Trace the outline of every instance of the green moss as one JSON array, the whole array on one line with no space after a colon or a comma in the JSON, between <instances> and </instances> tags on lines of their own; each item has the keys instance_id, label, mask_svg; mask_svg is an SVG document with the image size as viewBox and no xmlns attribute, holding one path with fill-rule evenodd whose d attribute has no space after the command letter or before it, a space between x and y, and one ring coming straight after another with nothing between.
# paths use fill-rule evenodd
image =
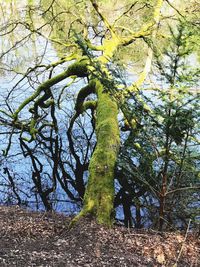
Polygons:
<instances>
[{"instance_id":1,"label":"green moss","mask_svg":"<svg viewBox=\"0 0 200 267\"><path fill-rule=\"evenodd\" d=\"M111 226L113 221L112 219L114 196L114 170L117 158L120 141L119 136L119 130L117 117L118 111L117 103L111 99L110 95L103 91L103 87L99 81L96 81L95 87L98 98L97 109L97 120L96 125L97 145L90 162L89 169L90 174L86 191L84 198L84 207L81 214L84 215L89 213L96 217L97 221L104 224Z\"/></svg>"},{"instance_id":2,"label":"green moss","mask_svg":"<svg viewBox=\"0 0 200 267\"><path fill-rule=\"evenodd\" d=\"M105 39L104 41L103 48L103 55L98 58L98 59L101 63L105 64L110 61L118 47L120 43L120 40L118 38L114 38L113 36L113 38L109 40Z\"/></svg>"},{"instance_id":3,"label":"green moss","mask_svg":"<svg viewBox=\"0 0 200 267\"><path fill-rule=\"evenodd\" d=\"M89 83L89 84L81 89L78 94L76 101L75 109L78 114L82 113L83 112L86 107L87 109L86 105L85 108L83 105L85 98L89 95L94 92L94 88L95 88L93 84L94 83ZM89 101L88 103L88 108L89 106ZM92 105L92 102L91 103Z\"/></svg>"},{"instance_id":4,"label":"green moss","mask_svg":"<svg viewBox=\"0 0 200 267\"><path fill-rule=\"evenodd\" d=\"M83 105L82 110L85 111L88 109L95 110L97 106L97 101L91 100L90 101L86 101Z\"/></svg>"},{"instance_id":5,"label":"green moss","mask_svg":"<svg viewBox=\"0 0 200 267\"><path fill-rule=\"evenodd\" d=\"M75 75L79 77L86 77L88 74L88 70L87 66L88 64L88 60L86 59L84 59L79 61L74 63L75 64L70 65L67 71L67 75L70 76Z\"/></svg>"},{"instance_id":6,"label":"green moss","mask_svg":"<svg viewBox=\"0 0 200 267\"><path fill-rule=\"evenodd\" d=\"M24 100L18 108L13 115L13 120L16 121L17 121L19 113L20 113L22 109L32 101L33 101L43 92L45 92L54 85L67 78L68 77L75 75L79 77L86 77L88 73L87 68L88 61L85 59L74 63L69 66L68 69L52 78L46 81L40 85L32 95Z\"/></svg>"},{"instance_id":7,"label":"green moss","mask_svg":"<svg viewBox=\"0 0 200 267\"><path fill-rule=\"evenodd\" d=\"M36 135L38 131L37 130L35 127L36 123L36 119L32 118L31 120L30 127L30 134L33 139L36 139Z\"/></svg>"}]
</instances>

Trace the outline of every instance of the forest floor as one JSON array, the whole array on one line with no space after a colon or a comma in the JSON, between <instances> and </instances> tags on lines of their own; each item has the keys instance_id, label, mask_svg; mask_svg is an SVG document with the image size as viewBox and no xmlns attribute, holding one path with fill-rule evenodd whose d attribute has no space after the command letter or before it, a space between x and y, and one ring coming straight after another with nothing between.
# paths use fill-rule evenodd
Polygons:
<instances>
[{"instance_id":1,"label":"forest floor","mask_svg":"<svg viewBox=\"0 0 200 267\"><path fill-rule=\"evenodd\" d=\"M142 230L130 229L120 226L115 226L111 229L99 225L86 217L69 230L68 227L70 218L60 214L50 213L32 212L15 207L10 207L0 206L0 266L20 266L36 266L38 267L47 266L51 267L56 266L76 267L81 266L88 267L92 266L97 267L101 267L105 266L116 267L146 266L150 267L163 266L171 266L169 267L181 266L185 267L190 266L200 267L200 241L196 234L188 233L187 236L178 232L170 233L160 233L150 230Z\"/></svg>"}]
</instances>

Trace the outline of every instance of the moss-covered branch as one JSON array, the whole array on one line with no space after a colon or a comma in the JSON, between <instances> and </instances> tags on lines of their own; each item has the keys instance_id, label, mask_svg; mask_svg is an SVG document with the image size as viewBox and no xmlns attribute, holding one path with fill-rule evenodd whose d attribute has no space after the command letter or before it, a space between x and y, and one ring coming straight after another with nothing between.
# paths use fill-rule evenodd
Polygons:
<instances>
[{"instance_id":1,"label":"moss-covered branch","mask_svg":"<svg viewBox=\"0 0 200 267\"><path fill-rule=\"evenodd\" d=\"M82 113L84 111L83 106L84 101L86 97L90 95L90 94L95 92L94 90L95 88L93 83L91 81L89 84L81 89L78 94L76 101L75 109L78 114Z\"/></svg>"},{"instance_id":2,"label":"moss-covered branch","mask_svg":"<svg viewBox=\"0 0 200 267\"><path fill-rule=\"evenodd\" d=\"M151 68L152 60L153 56L153 52L152 47L149 46L147 53L147 56L144 68L136 82L133 83L127 90L127 91L131 92L135 92L136 90L136 88L138 88L143 84L149 73ZM154 10L153 20L151 21L149 25L147 24L142 31L137 34L141 35L143 30L144 32L149 31L150 28L153 27L150 31L149 33L149 35L150 33L153 40L156 36L157 31L160 19L160 14L161 8L163 4L163 0L157 0L157 3ZM145 36L144 34L143 37Z\"/></svg>"},{"instance_id":3,"label":"moss-covered branch","mask_svg":"<svg viewBox=\"0 0 200 267\"><path fill-rule=\"evenodd\" d=\"M90 1L94 8L97 13L104 23L106 27L107 27L110 32L112 37L116 38L117 36L115 30L114 26L113 28L112 26L108 21L107 19L100 11L96 0L90 0Z\"/></svg>"},{"instance_id":4,"label":"moss-covered branch","mask_svg":"<svg viewBox=\"0 0 200 267\"><path fill-rule=\"evenodd\" d=\"M85 59L74 63L68 67L68 69L52 78L48 80L41 84L33 94L29 97L24 100L18 108L13 115L13 118L15 122L18 118L19 113L23 110L25 106L36 99L41 93L41 92L45 92L54 85L67 78L68 77L75 75L79 77L85 77L88 75L88 71L87 66L88 63L86 59Z\"/></svg>"},{"instance_id":5,"label":"moss-covered branch","mask_svg":"<svg viewBox=\"0 0 200 267\"><path fill-rule=\"evenodd\" d=\"M145 81L151 69L153 55L153 51L151 46L148 47L148 48L146 61L143 70L139 76L139 77L132 85L128 87L122 92L121 97L121 102L124 103L129 96L134 92L135 96L142 106L144 111L149 113L151 110L150 106L147 105L142 98L138 93L140 88ZM141 30L136 33L131 34L135 38L139 37L143 37L146 35L151 34L152 39L155 39L157 32L159 24L160 18L160 12L163 4L163 0L157 0L157 2L154 9L153 18L151 22L145 25L144 26ZM130 127L134 128L133 127L131 118L127 118L126 114L123 112L128 122ZM132 39L125 41L125 46L127 41L128 42ZM123 107L122 110L123 111Z\"/></svg>"}]
</instances>

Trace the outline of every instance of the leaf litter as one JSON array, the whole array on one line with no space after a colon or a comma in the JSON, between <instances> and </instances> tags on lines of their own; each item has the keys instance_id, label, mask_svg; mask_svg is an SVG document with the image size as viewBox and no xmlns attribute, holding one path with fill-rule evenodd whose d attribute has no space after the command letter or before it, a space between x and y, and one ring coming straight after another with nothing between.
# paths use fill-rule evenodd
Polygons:
<instances>
[{"instance_id":1,"label":"leaf litter","mask_svg":"<svg viewBox=\"0 0 200 267\"><path fill-rule=\"evenodd\" d=\"M61 214L41 212L33 212L13 206L12 207L0 206L0 266L18 266L57 267L76 267L80 266L89 267L93 266L98 267L110 266L115 267L146 266L151 267L182 267L200 267L200 240L198 236L193 233L188 233L186 240L183 232L165 232L161 233L151 230L142 229L138 230L133 228L129 229L116 225L112 228L108 228L98 224L93 220L89 218L83 218L69 230L68 226L72 218Z\"/></svg>"}]
</instances>

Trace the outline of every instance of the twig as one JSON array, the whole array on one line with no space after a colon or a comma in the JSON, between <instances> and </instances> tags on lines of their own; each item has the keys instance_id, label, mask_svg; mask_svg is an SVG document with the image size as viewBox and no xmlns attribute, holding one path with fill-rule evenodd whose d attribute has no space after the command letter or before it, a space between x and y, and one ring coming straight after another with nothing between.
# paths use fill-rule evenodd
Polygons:
<instances>
[{"instance_id":1,"label":"twig","mask_svg":"<svg viewBox=\"0 0 200 267\"><path fill-rule=\"evenodd\" d=\"M142 234L132 233L128 232L130 233L125 236L134 236L143 237L147 238L148 236L148 234Z\"/></svg>"},{"instance_id":2,"label":"twig","mask_svg":"<svg viewBox=\"0 0 200 267\"><path fill-rule=\"evenodd\" d=\"M178 256L176 260L176 262L173 266L173 267L177 267L178 265L177 266L179 259L180 261L180 258L182 254L184 245L187 238L190 226L191 222L191 219L190 219L188 224L184 239L182 242L181 248L179 252Z\"/></svg>"}]
</instances>

